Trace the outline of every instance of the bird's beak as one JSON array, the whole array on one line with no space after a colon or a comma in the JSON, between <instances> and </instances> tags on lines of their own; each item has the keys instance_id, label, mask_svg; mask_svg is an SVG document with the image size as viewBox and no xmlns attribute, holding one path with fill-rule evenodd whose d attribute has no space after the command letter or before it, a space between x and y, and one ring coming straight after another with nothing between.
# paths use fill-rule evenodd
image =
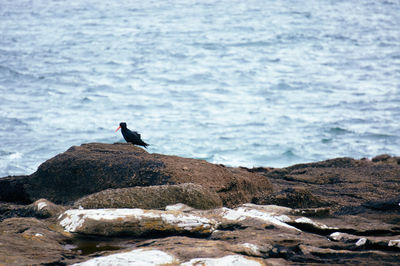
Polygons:
<instances>
[{"instance_id":1,"label":"bird's beak","mask_svg":"<svg viewBox=\"0 0 400 266\"><path fill-rule=\"evenodd\" d=\"M122 127L120 126L114 131L116 132Z\"/></svg>"}]
</instances>

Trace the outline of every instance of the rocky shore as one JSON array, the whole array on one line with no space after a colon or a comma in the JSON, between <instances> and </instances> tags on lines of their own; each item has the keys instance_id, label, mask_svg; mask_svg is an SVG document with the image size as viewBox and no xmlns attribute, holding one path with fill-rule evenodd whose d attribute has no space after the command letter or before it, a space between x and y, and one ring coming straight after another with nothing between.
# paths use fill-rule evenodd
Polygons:
<instances>
[{"instance_id":1,"label":"rocky shore","mask_svg":"<svg viewBox=\"0 0 400 266\"><path fill-rule=\"evenodd\" d=\"M326 264L398 265L400 258L400 157L381 155L371 159L338 158L320 162L296 165L284 168L235 168L209 163L205 161L151 153L128 144L111 144L91 143L73 147L43 163L33 175L0 178L0 265L124 265L283 265Z\"/></svg>"}]
</instances>

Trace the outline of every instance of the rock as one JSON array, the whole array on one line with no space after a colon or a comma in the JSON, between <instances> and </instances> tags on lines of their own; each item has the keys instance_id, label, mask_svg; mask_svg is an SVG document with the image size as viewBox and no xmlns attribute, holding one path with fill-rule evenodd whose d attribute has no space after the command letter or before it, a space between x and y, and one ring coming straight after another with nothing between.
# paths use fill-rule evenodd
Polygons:
<instances>
[{"instance_id":1,"label":"rock","mask_svg":"<svg viewBox=\"0 0 400 266\"><path fill-rule=\"evenodd\" d=\"M400 195L395 197L382 200L375 200L366 202L361 205L364 207L373 210L385 212L386 213L391 212L400 213Z\"/></svg>"},{"instance_id":2,"label":"rock","mask_svg":"<svg viewBox=\"0 0 400 266\"><path fill-rule=\"evenodd\" d=\"M151 249L143 250L145 249L137 249L126 252L124 252L106 256L92 259L85 262L73 264L75 266L83 266L102 265L106 266L107 265L173 265L178 262L175 257L162 251Z\"/></svg>"},{"instance_id":3,"label":"rock","mask_svg":"<svg viewBox=\"0 0 400 266\"><path fill-rule=\"evenodd\" d=\"M372 157L372 162L377 162L389 164L398 165L400 164L400 157L393 157L389 155L385 154L377 156L373 158Z\"/></svg>"},{"instance_id":4,"label":"rock","mask_svg":"<svg viewBox=\"0 0 400 266\"><path fill-rule=\"evenodd\" d=\"M222 202L217 193L204 189L201 185L188 183L175 185L167 185L143 187L138 187L115 189L108 189L85 197L76 201L75 204L76 208L80 206L86 209L103 208L131 208L154 209L163 209L168 205L172 205L178 203L182 203L197 209L208 209L217 208L222 206Z\"/></svg>"},{"instance_id":5,"label":"rock","mask_svg":"<svg viewBox=\"0 0 400 266\"><path fill-rule=\"evenodd\" d=\"M52 217L64 211L65 211L65 207L59 205L55 205L55 204L45 199L41 199L29 205L18 205L7 203L0 203L0 221L8 218L17 217L26 217L47 218Z\"/></svg>"},{"instance_id":6,"label":"rock","mask_svg":"<svg viewBox=\"0 0 400 266\"><path fill-rule=\"evenodd\" d=\"M91 209L89 210L69 210L60 215L59 220L60 225L68 232L89 235L114 236L145 236L153 234L167 234L178 235L182 234L201 235L209 235L217 228L217 221L193 214L173 211L141 210L143 209Z\"/></svg>"},{"instance_id":7,"label":"rock","mask_svg":"<svg viewBox=\"0 0 400 266\"><path fill-rule=\"evenodd\" d=\"M375 249L378 247L382 250L387 250L400 251L400 240L398 236L366 236L362 237L355 235L339 232L335 232L331 234L330 233L329 238L333 241L338 241L349 244L353 245L356 247L364 246L364 248L368 248Z\"/></svg>"},{"instance_id":8,"label":"rock","mask_svg":"<svg viewBox=\"0 0 400 266\"><path fill-rule=\"evenodd\" d=\"M28 204L32 202L32 201L29 196L25 191L24 187L27 182L29 178L30 177L22 176L8 176L10 177L6 177L0 178L0 202L10 202L20 204Z\"/></svg>"},{"instance_id":9,"label":"rock","mask_svg":"<svg viewBox=\"0 0 400 266\"><path fill-rule=\"evenodd\" d=\"M64 255L68 256L69 252L64 249L61 242L67 239L60 233L49 229L48 225L44 222L35 218L11 218L3 220L0 224L0 264L7 265L31 265L48 264L60 262L63 260Z\"/></svg>"},{"instance_id":10,"label":"rock","mask_svg":"<svg viewBox=\"0 0 400 266\"><path fill-rule=\"evenodd\" d=\"M395 156L379 156L371 160L363 159L340 158L313 163L296 165L280 169L266 168L233 168L210 164L203 161L148 153L140 148L125 145L88 144L73 148L46 162L32 176L0 179L0 233L0 263L15 265L69 265L99 259L93 262L101 264L101 258L140 259L139 263L146 262L146 254L157 254L165 258L173 258L172 265L200 263L257 263L272 265L326 264L397 265L400 260L400 219L399 214L400 166ZM131 208L95 209L71 209L58 214L70 205L58 206L44 200L53 198L69 204L79 198L95 207L118 206L138 206L141 193L149 208L166 209L160 210ZM212 207L216 194L223 202ZM284 205L259 205L264 202ZM271 192L270 179L276 192ZM33 216L41 218L21 218L21 216ZM88 196L105 189L111 190Z\"/></svg>"},{"instance_id":11,"label":"rock","mask_svg":"<svg viewBox=\"0 0 400 266\"><path fill-rule=\"evenodd\" d=\"M270 204L282 206L286 206L292 208L314 208L330 206L331 204L323 200L319 197L312 194L309 190L302 188L289 188L280 192L265 196L261 198L256 199L257 204L261 204L263 205Z\"/></svg>"},{"instance_id":12,"label":"rock","mask_svg":"<svg viewBox=\"0 0 400 266\"><path fill-rule=\"evenodd\" d=\"M23 217L27 216L26 214L27 210L26 209L26 205L22 205L9 203L1 203L0 201L0 221L4 220L5 219L16 217Z\"/></svg>"},{"instance_id":13,"label":"rock","mask_svg":"<svg viewBox=\"0 0 400 266\"><path fill-rule=\"evenodd\" d=\"M55 204L45 199L40 199L29 205L26 208L28 213L32 214L30 216L41 218L46 218L53 217L65 211L65 207L58 205Z\"/></svg>"},{"instance_id":14,"label":"rock","mask_svg":"<svg viewBox=\"0 0 400 266\"><path fill-rule=\"evenodd\" d=\"M225 265L240 266L244 265L253 266L260 266L264 265L264 263L253 258L247 258L243 256L239 255L230 255L225 257L217 258L196 258L189 261L181 264L181 266L186 266L207 265Z\"/></svg>"},{"instance_id":15,"label":"rock","mask_svg":"<svg viewBox=\"0 0 400 266\"><path fill-rule=\"evenodd\" d=\"M56 264L69 265L75 263L86 265L108 265L118 261L130 264L137 263L170 263L174 265L191 265L195 263L214 263L231 265L235 263L262 265L293 265L314 263L321 264L369 264L373 261L385 265L394 265L400 260L400 227L360 217L343 215L339 217L319 216L312 218L300 216L298 210L274 205L243 204L235 208L221 208L209 210L183 209L186 211L171 210L167 211L134 209L73 209L65 211L57 220L59 224L52 224L56 219L17 218L7 219L0 223L0 261L10 264Z\"/></svg>"},{"instance_id":16,"label":"rock","mask_svg":"<svg viewBox=\"0 0 400 266\"><path fill-rule=\"evenodd\" d=\"M184 266L207 265L225 265L240 266L244 265L253 266L261 266L265 264L261 261L251 258L247 258L240 255L230 255L219 258L194 258L189 261L181 263L173 256L165 252L155 249L135 249L128 252L124 252L92 259L82 263L73 264L74 266L97 265L168 265L179 265Z\"/></svg>"},{"instance_id":17,"label":"rock","mask_svg":"<svg viewBox=\"0 0 400 266\"><path fill-rule=\"evenodd\" d=\"M294 209L292 214L295 215L310 217L326 217L330 215L331 213L331 209L328 207L322 207L320 208L306 208Z\"/></svg>"},{"instance_id":18,"label":"rock","mask_svg":"<svg viewBox=\"0 0 400 266\"><path fill-rule=\"evenodd\" d=\"M356 160L349 158L339 158L318 162L291 166L286 168L261 171L258 172L268 178L273 184L275 193L254 199L253 203L260 204L277 204L290 207L299 208L331 207L332 213L339 210L343 214L351 214L351 210L355 214L360 210L356 209L367 201L382 201L389 200L395 197L400 189L400 165L397 163L386 163L388 157L383 157L387 159L373 159L375 162L368 160ZM389 157L393 159L399 157Z\"/></svg>"},{"instance_id":19,"label":"rock","mask_svg":"<svg viewBox=\"0 0 400 266\"><path fill-rule=\"evenodd\" d=\"M170 205L166 206L165 209L167 211L176 211L189 212L194 210L195 209L191 207L181 203L176 203L178 204Z\"/></svg>"},{"instance_id":20,"label":"rock","mask_svg":"<svg viewBox=\"0 0 400 266\"><path fill-rule=\"evenodd\" d=\"M43 198L58 204L70 204L81 197L111 188L124 188L128 187L191 183L199 184L207 190L217 193L225 206L231 206L247 202L251 202L254 197L260 197L271 192L273 188L266 177L240 168L232 168L209 163L203 160L190 159L181 157L156 154L150 154L141 148L128 144L110 144L92 143L72 147L65 152L56 156L40 165L37 171L30 176L16 180L11 178L5 183L0 178L0 187L4 184L11 187L22 196L17 197L18 201L26 198L30 202ZM0 193L10 194L6 190ZM7 198L4 194L0 198Z\"/></svg>"}]
</instances>

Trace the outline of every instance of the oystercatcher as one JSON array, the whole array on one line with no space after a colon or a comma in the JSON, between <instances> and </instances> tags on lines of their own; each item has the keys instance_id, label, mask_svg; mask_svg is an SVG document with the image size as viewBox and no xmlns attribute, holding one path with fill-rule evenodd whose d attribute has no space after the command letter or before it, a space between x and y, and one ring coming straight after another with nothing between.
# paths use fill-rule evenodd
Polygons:
<instances>
[{"instance_id":1,"label":"oystercatcher","mask_svg":"<svg viewBox=\"0 0 400 266\"><path fill-rule=\"evenodd\" d=\"M150 145L146 143L142 140L141 141L141 136L138 132L129 130L127 127L127 125L125 122L121 122L115 132L117 132L121 127L122 134L126 142L131 143L135 145L144 146L142 147L148 148L146 147Z\"/></svg>"}]
</instances>

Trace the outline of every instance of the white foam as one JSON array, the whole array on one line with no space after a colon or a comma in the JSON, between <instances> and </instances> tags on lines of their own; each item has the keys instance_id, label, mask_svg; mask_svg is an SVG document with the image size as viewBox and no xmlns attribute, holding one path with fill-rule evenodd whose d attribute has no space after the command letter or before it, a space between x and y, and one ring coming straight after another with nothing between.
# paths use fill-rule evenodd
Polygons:
<instances>
[{"instance_id":1,"label":"white foam","mask_svg":"<svg viewBox=\"0 0 400 266\"><path fill-rule=\"evenodd\" d=\"M24 153L18 152L16 152L9 155L9 157L10 160L17 160L21 158L22 158L23 154Z\"/></svg>"}]
</instances>

